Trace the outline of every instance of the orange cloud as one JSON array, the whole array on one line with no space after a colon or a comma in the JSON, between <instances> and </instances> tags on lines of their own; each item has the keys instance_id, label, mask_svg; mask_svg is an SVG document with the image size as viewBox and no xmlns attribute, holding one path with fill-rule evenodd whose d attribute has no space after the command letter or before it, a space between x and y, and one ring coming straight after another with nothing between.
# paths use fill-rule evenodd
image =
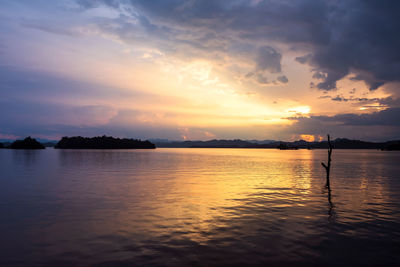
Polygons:
<instances>
[{"instance_id":1,"label":"orange cloud","mask_svg":"<svg viewBox=\"0 0 400 267\"><path fill-rule=\"evenodd\" d=\"M323 137L319 135L314 135L302 134L301 136L300 134L300 139L301 139L308 142L313 142L317 141L321 142L323 139Z\"/></svg>"},{"instance_id":2,"label":"orange cloud","mask_svg":"<svg viewBox=\"0 0 400 267\"><path fill-rule=\"evenodd\" d=\"M301 139L306 141L309 142L314 142L316 140L314 136L315 135L310 135L302 134L304 135L300 135L300 137Z\"/></svg>"}]
</instances>

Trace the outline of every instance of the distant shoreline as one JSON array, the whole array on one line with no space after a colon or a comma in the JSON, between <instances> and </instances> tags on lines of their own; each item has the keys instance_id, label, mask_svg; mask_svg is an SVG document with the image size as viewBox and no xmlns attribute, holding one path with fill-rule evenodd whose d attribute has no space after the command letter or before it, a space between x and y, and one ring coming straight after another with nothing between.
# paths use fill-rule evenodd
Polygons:
<instances>
[{"instance_id":1,"label":"distant shoreline","mask_svg":"<svg viewBox=\"0 0 400 267\"><path fill-rule=\"evenodd\" d=\"M261 143L246 141L237 139L235 140L220 140L198 141L184 141L162 142L155 142L155 145L160 148L202 148L244 148L267 149L295 150L300 149L327 149L328 145L327 141L315 142L309 142L302 140L292 142L274 141L270 141L266 143ZM332 141L332 144L335 149L366 149L389 150L399 150L400 144L400 140L383 142L368 142L357 140L352 140L341 138L339 138Z\"/></svg>"},{"instance_id":2,"label":"distant shoreline","mask_svg":"<svg viewBox=\"0 0 400 267\"><path fill-rule=\"evenodd\" d=\"M309 142L301 140L290 142L268 140L262 141L253 140L251 141L237 139L231 140L217 140L217 139L205 141L170 141L166 140L144 141L137 139L117 138L104 136L92 138L77 136L75 137L63 137L59 142L46 140L39 143L47 147L54 147L58 149L144 149L167 148L240 148L263 149L297 150L300 149L327 149L329 144L325 141L315 142ZM381 142L369 142L358 140L352 140L344 138L338 138L332 141L333 149L372 149L390 151L395 151L400 150L400 140ZM0 148L11 148L12 142L0 143Z\"/></svg>"},{"instance_id":3,"label":"distant shoreline","mask_svg":"<svg viewBox=\"0 0 400 267\"><path fill-rule=\"evenodd\" d=\"M28 137L23 140L17 140L11 143L5 143L7 144L0 143L0 148L11 149L45 149L45 147L53 147L56 149L154 149L157 147L148 140L144 141L137 139L118 138L103 136L89 138L87 137L75 136L77 137L63 137L59 142L55 143L49 143L43 144L39 142L34 138Z\"/></svg>"}]
</instances>

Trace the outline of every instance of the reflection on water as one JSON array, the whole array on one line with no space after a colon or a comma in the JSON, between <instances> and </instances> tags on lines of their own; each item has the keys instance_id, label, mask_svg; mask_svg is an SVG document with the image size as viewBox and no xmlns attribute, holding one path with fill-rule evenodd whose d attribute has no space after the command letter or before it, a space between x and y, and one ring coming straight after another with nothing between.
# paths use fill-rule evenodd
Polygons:
<instances>
[{"instance_id":1,"label":"reflection on water","mask_svg":"<svg viewBox=\"0 0 400 267\"><path fill-rule=\"evenodd\" d=\"M336 216L335 210L334 209L334 205L332 201L332 190L329 184L328 187L326 187L327 194L328 198L329 208L328 212L329 216L329 220L335 220Z\"/></svg>"},{"instance_id":2,"label":"reflection on water","mask_svg":"<svg viewBox=\"0 0 400 267\"><path fill-rule=\"evenodd\" d=\"M400 261L397 248L400 244L400 182L398 178L400 154L395 152L348 150L335 150L331 176L331 188L325 188L325 172L319 163L326 158L326 150L307 150L289 151L254 149L158 149L154 151L124 150L109 151L93 150L59 150L47 149L43 151L22 151L0 150L0 167L2 171L0 182L0 246L2 253L0 266L29 265L109 265L233 265L270 263L282 265L299 264L374 264L395 263Z\"/></svg>"}]
</instances>

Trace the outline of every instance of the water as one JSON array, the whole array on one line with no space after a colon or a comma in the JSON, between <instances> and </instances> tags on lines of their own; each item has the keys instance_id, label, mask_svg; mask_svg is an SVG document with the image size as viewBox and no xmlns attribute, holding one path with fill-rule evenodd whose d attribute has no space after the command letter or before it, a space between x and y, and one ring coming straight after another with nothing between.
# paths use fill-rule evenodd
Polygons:
<instances>
[{"instance_id":1,"label":"water","mask_svg":"<svg viewBox=\"0 0 400 267\"><path fill-rule=\"evenodd\" d=\"M371 265L400 263L400 153L371 150L334 150L331 182L332 194L330 203L325 187L325 174L320 162L326 160L327 150L309 150L287 151L260 149L165 149L151 150L62 150L26 151L0 150L0 266L30 266L35 265L58 266L130 266L134 265L159 266L261 265L267 263L272 266L299 265Z\"/></svg>"}]
</instances>

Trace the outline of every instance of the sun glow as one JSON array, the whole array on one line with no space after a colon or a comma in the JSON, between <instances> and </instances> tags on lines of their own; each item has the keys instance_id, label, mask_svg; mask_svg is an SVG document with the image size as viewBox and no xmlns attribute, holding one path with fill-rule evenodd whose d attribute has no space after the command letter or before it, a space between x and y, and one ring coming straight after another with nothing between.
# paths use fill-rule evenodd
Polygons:
<instances>
[{"instance_id":1,"label":"sun glow","mask_svg":"<svg viewBox=\"0 0 400 267\"><path fill-rule=\"evenodd\" d=\"M300 134L300 139L308 142L312 142L319 141L319 142L323 140L323 137L319 135L312 135L306 134L302 134L301 136Z\"/></svg>"},{"instance_id":2,"label":"sun glow","mask_svg":"<svg viewBox=\"0 0 400 267\"><path fill-rule=\"evenodd\" d=\"M298 106L293 108L292 108L288 110L288 112L293 113L295 113L297 115L305 115L309 114L311 110L310 106Z\"/></svg>"}]
</instances>

